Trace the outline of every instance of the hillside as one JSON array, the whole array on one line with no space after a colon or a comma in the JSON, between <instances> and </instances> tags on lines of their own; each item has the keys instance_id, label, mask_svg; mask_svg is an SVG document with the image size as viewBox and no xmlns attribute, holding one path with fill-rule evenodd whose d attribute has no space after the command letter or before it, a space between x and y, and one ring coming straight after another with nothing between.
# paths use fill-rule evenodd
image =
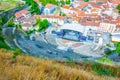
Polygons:
<instances>
[{"instance_id":1,"label":"hillside","mask_svg":"<svg viewBox=\"0 0 120 80\"><path fill-rule=\"evenodd\" d=\"M12 59L12 56L14 52L5 50L6 49L0 49L0 80L119 80L120 78L119 71L116 76L117 77L101 76L96 74L95 71L92 71L90 70L88 65L83 65L81 64L77 65L73 63L65 63L58 61L51 60L47 59L41 59L25 55L21 55L17 56L17 58L16 59Z\"/></svg>"}]
</instances>

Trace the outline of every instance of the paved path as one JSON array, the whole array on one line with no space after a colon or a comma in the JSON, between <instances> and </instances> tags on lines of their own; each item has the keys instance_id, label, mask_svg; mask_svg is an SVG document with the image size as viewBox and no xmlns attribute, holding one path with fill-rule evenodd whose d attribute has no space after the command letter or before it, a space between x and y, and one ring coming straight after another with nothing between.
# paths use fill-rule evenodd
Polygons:
<instances>
[{"instance_id":1,"label":"paved path","mask_svg":"<svg viewBox=\"0 0 120 80\"><path fill-rule=\"evenodd\" d=\"M5 28L4 26L3 30L3 34L5 38L5 42L12 48L17 48L16 43L15 45L13 38L14 40L14 34L13 33L14 27L9 27Z\"/></svg>"}]
</instances>

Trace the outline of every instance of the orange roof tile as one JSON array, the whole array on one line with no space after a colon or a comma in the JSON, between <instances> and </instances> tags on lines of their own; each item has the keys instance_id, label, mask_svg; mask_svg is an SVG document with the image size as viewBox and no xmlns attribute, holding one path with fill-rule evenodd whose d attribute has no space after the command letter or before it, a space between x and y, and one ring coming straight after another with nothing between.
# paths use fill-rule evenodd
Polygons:
<instances>
[{"instance_id":1,"label":"orange roof tile","mask_svg":"<svg viewBox=\"0 0 120 80\"><path fill-rule=\"evenodd\" d=\"M85 12L83 11L77 11L78 16L84 16L85 14Z\"/></svg>"},{"instance_id":2,"label":"orange roof tile","mask_svg":"<svg viewBox=\"0 0 120 80\"><path fill-rule=\"evenodd\" d=\"M54 6L56 5L53 4L48 4L44 7L50 9Z\"/></svg>"},{"instance_id":3,"label":"orange roof tile","mask_svg":"<svg viewBox=\"0 0 120 80\"><path fill-rule=\"evenodd\" d=\"M71 8L67 5L63 5L65 6L62 6L62 8L69 9Z\"/></svg>"},{"instance_id":4,"label":"orange roof tile","mask_svg":"<svg viewBox=\"0 0 120 80\"><path fill-rule=\"evenodd\" d=\"M61 16L51 15L36 15L37 17L46 18L54 18L63 20L65 17Z\"/></svg>"},{"instance_id":5,"label":"orange roof tile","mask_svg":"<svg viewBox=\"0 0 120 80\"><path fill-rule=\"evenodd\" d=\"M71 9L69 10L78 11L78 9L76 8L69 8Z\"/></svg>"},{"instance_id":6,"label":"orange roof tile","mask_svg":"<svg viewBox=\"0 0 120 80\"><path fill-rule=\"evenodd\" d=\"M117 25L116 28L120 28L120 25Z\"/></svg>"},{"instance_id":7,"label":"orange roof tile","mask_svg":"<svg viewBox=\"0 0 120 80\"><path fill-rule=\"evenodd\" d=\"M83 3L75 8L80 9L85 7L89 4L87 3Z\"/></svg>"},{"instance_id":8,"label":"orange roof tile","mask_svg":"<svg viewBox=\"0 0 120 80\"><path fill-rule=\"evenodd\" d=\"M104 8L107 9L110 7L107 5L103 5Z\"/></svg>"},{"instance_id":9,"label":"orange roof tile","mask_svg":"<svg viewBox=\"0 0 120 80\"><path fill-rule=\"evenodd\" d=\"M82 22L81 26L82 25L87 26L98 26L99 28L100 24L101 23L97 23L90 21L85 21L87 22Z\"/></svg>"},{"instance_id":10,"label":"orange roof tile","mask_svg":"<svg viewBox=\"0 0 120 80\"><path fill-rule=\"evenodd\" d=\"M98 9L95 9L95 8L90 11L92 12L98 12Z\"/></svg>"},{"instance_id":11,"label":"orange roof tile","mask_svg":"<svg viewBox=\"0 0 120 80\"><path fill-rule=\"evenodd\" d=\"M29 13L30 12L26 10L22 10L20 11L15 13L15 17L18 18L23 17L23 15L25 15Z\"/></svg>"},{"instance_id":12,"label":"orange roof tile","mask_svg":"<svg viewBox=\"0 0 120 80\"><path fill-rule=\"evenodd\" d=\"M107 0L111 3L116 4L120 4L120 0Z\"/></svg>"}]
</instances>

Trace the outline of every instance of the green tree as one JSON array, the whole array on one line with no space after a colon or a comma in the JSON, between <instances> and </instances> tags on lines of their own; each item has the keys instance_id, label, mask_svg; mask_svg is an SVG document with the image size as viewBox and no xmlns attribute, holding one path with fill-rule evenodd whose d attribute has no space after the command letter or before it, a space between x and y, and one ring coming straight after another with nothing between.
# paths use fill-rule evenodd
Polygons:
<instances>
[{"instance_id":1,"label":"green tree","mask_svg":"<svg viewBox=\"0 0 120 80\"><path fill-rule=\"evenodd\" d=\"M36 18L36 25L38 25L41 21L41 19L40 18Z\"/></svg>"},{"instance_id":2,"label":"green tree","mask_svg":"<svg viewBox=\"0 0 120 80\"><path fill-rule=\"evenodd\" d=\"M66 1L62 0L59 2L63 5L66 3L64 2Z\"/></svg>"},{"instance_id":3,"label":"green tree","mask_svg":"<svg viewBox=\"0 0 120 80\"><path fill-rule=\"evenodd\" d=\"M62 16L66 16L66 14L64 13L62 13Z\"/></svg>"},{"instance_id":4,"label":"green tree","mask_svg":"<svg viewBox=\"0 0 120 80\"><path fill-rule=\"evenodd\" d=\"M120 42L117 42L116 45L116 49L115 50L119 55L120 57Z\"/></svg>"},{"instance_id":5,"label":"green tree","mask_svg":"<svg viewBox=\"0 0 120 80\"><path fill-rule=\"evenodd\" d=\"M58 5L58 0L38 0L43 3L41 4L45 6L47 4L53 4Z\"/></svg>"},{"instance_id":6,"label":"green tree","mask_svg":"<svg viewBox=\"0 0 120 80\"><path fill-rule=\"evenodd\" d=\"M66 4L70 4L70 0L66 0Z\"/></svg>"},{"instance_id":7,"label":"green tree","mask_svg":"<svg viewBox=\"0 0 120 80\"><path fill-rule=\"evenodd\" d=\"M5 17L0 17L0 25L2 25L6 23L8 19Z\"/></svg>"},{"instance_id":8,"label":"green tree","mask_svg":"<svg viewBox=\"0 0 120 80\"><path fill-rule=\"evenodd\" d=\"M32 0L23 0L27 3L25 4L32 5L30 4L34 1Z\"/></svg>"},{"instance_id":9,"label":"green tree","mask_svg":"<svg viewBox=\"0 0 120 80\"><path fill-rule=\"evenodd\" d=\"M2 19L0 19L0 25L4 24L3 23Z\"/></svg>"},{"instance_id":10,"label":"green tree","mask_svg":"<svg viewBox=\"0 0 120 80\"><path fill-rule=\"evenodd\" d=\"M31 3L30 12L34 14L39 14L40 12L40 10L38 4L34 1Z\"/></svg>"},{"instance_id":11,"label":"green tree","mask_svg":"<svg viewBox=\"0 0 120 80\"><path fill-rule=\"evenodd\" d=\"M120 13L120 3L117 7L118 12Z\"/></svg>"},{"instance_id":12,"label":"green tree","mask_svg":"<svg viewBox=\"0 0 120 80\"><path fill-rule=\"evenodd\" d=\"M41 30L46 29L49 24L48 20L46 19L45 19L39 23L39 30Z\"/></svg>"},{"instance_id":13,"label":"green tree","mask_svg":"<svg viewBox=\"0 0 120 80\"><path fill-rule=\"evenodd\" d=\"M21 54L21 50L19 49L15 49L14 53L12 57L14 59L16 59L17 56Z\"/></svg>"},{"instance_id":14,"label":"green tree","mask_svg":"<svg viewBox=\"0 0 120 80\"><path fill-rule=\"evenodd\" d=\"M84 0L84 2L88 2L90 0Z\"/></svg>"}]
</instances>

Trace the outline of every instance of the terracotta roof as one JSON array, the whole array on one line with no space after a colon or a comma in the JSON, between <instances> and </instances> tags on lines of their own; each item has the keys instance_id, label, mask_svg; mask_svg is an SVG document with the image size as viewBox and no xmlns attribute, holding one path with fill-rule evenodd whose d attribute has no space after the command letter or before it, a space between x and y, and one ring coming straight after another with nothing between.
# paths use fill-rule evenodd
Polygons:
<instances>
[{"instance_id":1,"label":"terracotta roof","mask_svg":"<svg viewBox=\"0 0 120 80\"><path fill-rule=\"evenodd\" d=\"M63 20L65 17L61 16L51 15L36 15L37 17L44 18L54 18Z\"/></svg>"},{"instance_id":2,"label":"terracotta roof","mask_svg":"<svg viewBox=\"0 0 120 80\"><path fill-rule=\"evenodd\" d=\"M108 1L106 0L96 0L96 2L100 2L104 3Z\"/></svg>"},{"instance_id":3,"label":"terracotta roof","mask_svg":"<svg viewBox=\"0 0 120 80\"><path fill-rule=\"evenodd\" d=\"M77 11L78 16L84 16L85 14L85 12L83 11Z\"/></svg>"},{"instance_id":4,"label":"terracotta roof","mask_svg":"<svg viewBox=\"0 0 120 80\"><path fill-rule=\"evenodd\" d=\"M69 10L78 11L78 9L76 8L69 8L71 9Z\"/></svg>"},{"instance_id":5,"label":"terracotta roof","mask_svg":"<svg viewBox=\"0 0 120 80\"><path fill-rule=\"evenodd\" d=\"M116 24L118 22L115 20L111 20L113 21L109 20L103 20L100 22L111 24Z\"/></svg>"},{"instance_id":6,"label":"terracotta roof","mask_svg":"<svg viewBox=\"0 0 120 80\"><path fill-rule=\"evenodd\" d=\"M120 21L120 18L117 18L117 21Z\"/></svg>"},{"instance_id":7,"label":"terracotta roof","mask_svg":"<svg viewBox=\"0 0 120 80\"><path fill-rule=\"evenodd\" d=\"M73 17L76 17L78 15L74 14L69 14Z\"/></svg>"},{"instance_id":8,"label":"terracotta roof","mask_svg":"<svg viewBox=\"0 0 120 80\"><path fill-rule=\"evenodd\" d=\"M69 9L71 8L67 5L63 5L65 6L62 6L62 8Z\"/></svg>"},{"instance_id":9,"label":"terracotta roof","mask_svg":"<svg viewBox=\"0 0 120 80\"><path fill-rule=\"evenodd\" d=\"M56 5L52 4L48 4L44 7L50 9L54 7Z\"/></svg>"},{"instance_id":10,"label":"terracotta roof","mask_svg":"<svg viewBox=\"0 0 120 80\"><path fill-rule=\"evenodd\" d=\"M107 5L103 5L104 8L107 9L110 7Z\"/></svg>"},{"instance_id":11,"label":"terracotta roof","mask_svg":"<svg viewBox=\"0 0 120 80\"><path fill-rule=\"evenodd\" d=\"M23 15L18 12L16 12L15 15L16 18L19 18L23 16Z\"/></svg>"},{"instance_id":12,"label":"terracotta roof","mask_svg":"<svg viewBox=\"0 0 120 80\"><path fill-rule=\"evenodd\" d=\"M120 0L107 0L111 3L116 4L120 4Z\"/></svg>"},{"instance_id":13,"label":"terracotta roof","mask_svg":"<svg viewBox=\"0 0 120 80\"><path fill-rule=\"evenodd\" d=\"M30 12L27 10L23 10L19 12L22 14L28 14Z\"/></svg>"},{"instance_id":14,"label":"terracotta roof","mask_svg":"<svg viewBox=\"0 0 120 80\"><path fill-rule=\"evenodd\" d=\"M97 4L94 2L88 2L95 8L102 8L101 5Z\"/></svg>"},{"instance_id":15,"label":"terracotta roof","mask_svg":"<svg viewBox=\"0 0 120 80\"><path fill-rule=\"evenodd\" d=\"M18 18L22 17L30 12L26 10L22 10L20 11L15 13L15 17Z\"/></svg>"},{"instance_id":16,"label":"terracotta roof","mask_svg":"<svg viewBox=\"0 0 120 80\"><path fill-rule=\"evenodd\" d=\"M98 12L98 9L95 9L95 8L90 11L92 12Z\"/></svg>"},{"instance_id":17,"label":"terracotta roof","mask_svg":"<svg viewBox=\"0 0 120 80\"><path fill-rule=\"evenodd\" d=\"M80 9L85 7L89 4L87 3L82 3L82 4L76 7L76 8Z\"/></svg>"},{"instance_id":18,"label":"terracotta roof","mask_svg":"<svg viewBox=\"0 0 120 80\"><path fill-rule=\"evenodd\" d=\"M99 27L100 25L100 23L96 23L91 21L85 21L87 22L82 22L81 26L82 25L87 26L95 26Z\"/></svg>"},{"instance_id":19,"label":"terracotta roof","mask_svg":"<svg viewBox=\"0 0 120 80\"><path fill-rule=\"evenodd\" d=\"M31 27L31 24L29 23L23 23L22 26L25 27Z\"/></svg>"},{"instance_id":20,"label":"terracotta roof","mask_svg":"<svg viewBox=\"0 0 120 80\"><path fill-rule=\"evenodd\" d=\"M36 16L34 15L29 18L24 19L24 22L29 22L30 23L34 21L35 19L36 21Z\"/></svg>"},{"instance_id":21,"label":"terracotta roof","mask_svg":"<svg viewBox=\"0 0 120 80\"><path fill-rule=\"evenodd\" d=\"M92 14L85 14L86 17L99 17L98 13L94 13Z\"/></svg>"}]
</instances>

